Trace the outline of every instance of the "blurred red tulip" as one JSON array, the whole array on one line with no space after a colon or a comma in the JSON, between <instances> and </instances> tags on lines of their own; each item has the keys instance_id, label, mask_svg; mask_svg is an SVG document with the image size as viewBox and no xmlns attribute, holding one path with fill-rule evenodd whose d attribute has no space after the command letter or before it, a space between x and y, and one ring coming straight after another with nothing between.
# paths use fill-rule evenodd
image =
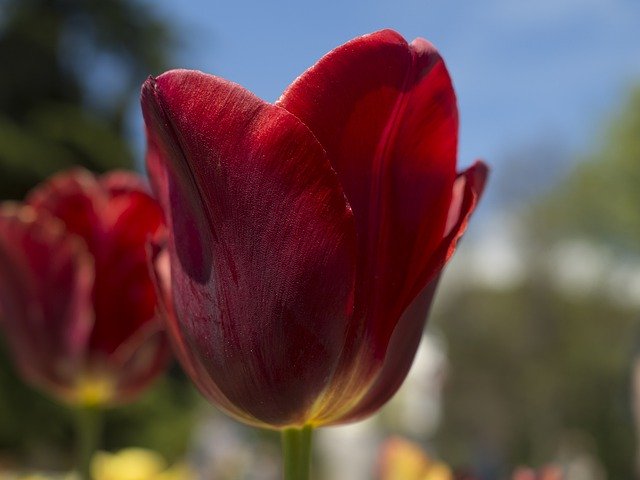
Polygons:
<instances>
[{"instance_id":1,"label":"blurred red tulip","mask_svg":"<svg viewBox=\"0 0 640 480\"><path fill-rule=\"evenodd\" d=\"M150 238L166 234L162 212L157 203L147 192L143 182L133 173L117 172L97 178L87 171L75 170L57 175L32 191L23 204L5 202L0 207L0 322L18 369L27 381L70 403L79 404L110 404L126 401L146 387L163 369L168 359L169 349L160 319L156 315L156 293L149 274L145 245Z\"/></svg>"},{"instance_id":2,"label":"blurred red tulip","mask_svg":"<svg viewBox=\"0 0 640 480\"><path fill-rule=\"evenodd\" d=\"M440 271L451 256L481 193L488 171L481 161L462 173L456 174L458 120L455 96L444 62L432 45L420 38L409 44L398 34L388 30L357 38L331 52L295 81L275 104L266 103L237 84L196 71L176 70L148 80L142 88L142 106L148 133L148 169L167 218L169 258L157 274L170 271L171 278L157 281L172 288L172 295L165 293L174 340L182 363L204 395L227 412L247 423L275 427L346 423L375 413L395 392L408 372L417 348Z\"/></svg>"}]
</instances>

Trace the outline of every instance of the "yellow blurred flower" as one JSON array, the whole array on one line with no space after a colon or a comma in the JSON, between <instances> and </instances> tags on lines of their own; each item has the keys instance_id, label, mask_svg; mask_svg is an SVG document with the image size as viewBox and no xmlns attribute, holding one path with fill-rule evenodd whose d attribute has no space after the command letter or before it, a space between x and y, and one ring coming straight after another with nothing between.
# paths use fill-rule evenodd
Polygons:
<instances>
[{"instance_id":1,"label":"yellow blurred flower","mask_svg":"<svg viewBox=\"0 0 640 480\"><path fill-rule=\"evenodd\" d=\"M453 480L453 474L450 468L446 464L431 459L422 449L419 445L404 439L397 437L392 437L384 443L381 453L380 462L380 480Z\"/></svg>"},{"instance_id":2,"label":"yellow blurred flower","mask_svg":"<svg viewBox=\"0 0 640 480\"><path fill-rule=\"evenodd\" d=\"M180 463L168 468L167 462L156 452L140 448L128 448L115 453L99 452L93 457L91 468L93 480L191 480L195 478L194 473L184 464Z\"/></svg>"}]
</instances>

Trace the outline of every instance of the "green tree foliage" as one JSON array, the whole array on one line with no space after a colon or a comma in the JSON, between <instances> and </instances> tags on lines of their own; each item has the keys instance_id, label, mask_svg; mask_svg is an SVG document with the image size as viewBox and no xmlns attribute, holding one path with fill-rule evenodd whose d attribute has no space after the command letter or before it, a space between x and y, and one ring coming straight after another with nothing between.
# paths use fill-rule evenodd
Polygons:
<instances>
[{"instance_id":1,"label":"green tree foliage","mask_svg":"<svg viewBox=\"0 0 640 480\"><path fill-rule=\"evenodd\" d=\"M459 465L481 457L489 464L493 455L496 469L521 464L538 466L555 459L578 439L587 452L597 456L606 467L611 478L633 478L635 443L629 399L630 366L637 337L637 311L614 305L605 296L572 298L556 290L550 281L532 281L511 290L476 289L463 294L447 304L438 318L450 344L451 372L445 396L445 422L439 440L447 458Z\"/></svg>"}]
</instances>

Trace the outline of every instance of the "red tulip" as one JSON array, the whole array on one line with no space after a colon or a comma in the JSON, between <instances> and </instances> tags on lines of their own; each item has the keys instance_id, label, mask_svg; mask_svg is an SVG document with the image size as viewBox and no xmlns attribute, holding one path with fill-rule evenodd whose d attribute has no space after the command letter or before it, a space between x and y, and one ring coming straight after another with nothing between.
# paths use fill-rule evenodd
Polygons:
<instances>
[{"instance_id":1,"label":"red tulip","mask_svg":"<svg viewBox=\"0 0 640 480\"><path fill-rule=\"evenodd\" d=\"M146 81L142 90L142 106L148 133L148 169L166 215L169 230L168 257L156 273L165 298L173 338L183 365L204 395L228 413L248 423L279 428L307 425L339 424L365 417L380 408L396 391L406 375L416 351L440 271L451 256L481 193L488 171L481 161L462 173L455 173L458 123L455 95L444 63L432 45L420 38L409 44L398 34L388 30L357 38L331 52L297 79L274 105L264 102L237 84L196 71L174 70Z\"/></svg>"},{"instance_id":2,"label":"red tulip","mask_svg":"<svg viewBox=\"0 0 640 480\"><path fill-rule=\"evenodd\" d=\"M18 369L27 381L70 403L81 404L107 404L127 401L144 388L162 371L168 359L169 350L161 321L155 312L156 294L149 274L145 245L150 238L165 234L162 211L136 175L122 172L114 173L97 178L85 170L74 170L54 177L32 191L23 204L5 202L0 207L0 322Z\"/></svg>"}]
</instances>

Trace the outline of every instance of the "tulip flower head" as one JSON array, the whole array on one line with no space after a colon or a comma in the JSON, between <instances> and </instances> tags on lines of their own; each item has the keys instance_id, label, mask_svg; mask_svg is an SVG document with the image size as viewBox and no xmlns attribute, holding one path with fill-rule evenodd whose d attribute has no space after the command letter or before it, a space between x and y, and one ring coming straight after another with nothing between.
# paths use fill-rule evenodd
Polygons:
<instances>
[{"instance_id":1,"label":"tulip flower head","mask_svg":"<svg viewBox=\"0 0 640 480\"><path fill-rule=\"evenodd\" d=\"M223 410L246 423L277 428L340 424L366 417L380 408L400 388L415 355L440 272L453 253L482 192L488 170L481 161L461 173L456 172L458 117L454 91L442 58L431 44L419 38L408 44L398 33L387 30L354 39L326 55L292 84L275 104L267 103L235 83L197 71L173 70L145 82L141 99L148 137L147 169L168 221L168 250L155 261L157 282L180 361L204 395Z\"/></svg>"},{"instance_id":2,"label":"tulip flower head","mask_svg":"<svg viewBox=\"0 0 640 480\"><path fill-rule=\"evenodd\" d=\"M149 274L145 243L165 234L163 213L138 176L119 171L97 178L87 171L79 169L57 175L33 190L24 203L4 202L0 207L0 325L19 371L28 382L71 404L90 406L125 402L144 389L163 369L169 357L169 349L160 318L156 314L156 293Z\"/></svg>"}]
</instances>

